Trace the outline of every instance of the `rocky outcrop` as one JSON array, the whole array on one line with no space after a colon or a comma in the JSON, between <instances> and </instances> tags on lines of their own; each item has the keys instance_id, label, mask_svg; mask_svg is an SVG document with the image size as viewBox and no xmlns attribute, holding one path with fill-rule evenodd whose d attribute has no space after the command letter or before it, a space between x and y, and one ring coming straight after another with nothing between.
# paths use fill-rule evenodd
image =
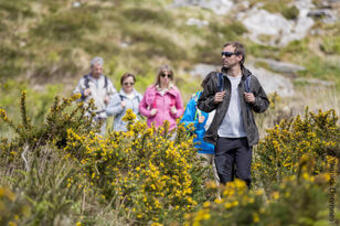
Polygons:
<instances>
[{"instance_id":1,"label":"rocky outcrop","mask_svg":"<svg viewBox=\"0 0 340 226\"><path fill-rule=\"evenodd\" d=\"M291 80L279 74L274 73L259 67L256 67L252 65L248 65L249 70L257 77L267 94L268 94L276 92L279 96L286 97L293 96L295 92L294 93L294 88L292 83Z\"/></svg>"},{"instance_id":2,"label":"rocky outcrop","mask_svg":"<svg viewBox=\"0 0 340 226\"><path fill-rule=\"evenodd\" d=\"M291 80L279 74L274 73L259 67L255 67L254 65L247 65L247 69L248 67L252 72L259 80L265 90L268 94L272 93L277 92L279 96L285 97L294 95L294 88L292 83ZM209 72L218 70L220 66L205 64L198 64L193 67L193 68L189 73L194 76L199 76L203 79Z\"/></svg>"},{"instance_id":3,"label":"rocky outcrop","mask_svg":"<svg viewBox=\"0 0 340 226\"><path fill-rule=\"evenodd\" d=\"M200 79L204 79L207 74L213 71L215 71L219 70L220 67L216 65L204 64L195 64L193 68L189 73L190 74L193 76L198 76L202 78Z\"/></svg>"},{"instance_id":4,"label":"rocky outcrop","mask_svg":"<svg viewBox=\"0 0 340 226\"><path fill-rule=\"evenodd\" d=\"M263 3L250 4L249 1L215 0L174 0L173 6L179 7L188 6L195 6L211 10L218 15L224 15L228 14L230 18L234 18L243 23L249 32L247 35L253 41L260 44L275 46L285 46L290 42L296 40L300 40L310 34L315 34L315 31L311 31L311 29L315 23L316 20L320 20L325 23L334 23L339 20L339 17L336 5L340 5L340 0L333 0L321 1L320 5L314 5L312 0L297 0L290 3L289 7L295 7L298 11L298 16L294 19L288 19L279 13L271 13L263 9ZM198 19L192 18L187 24L201 27L206 26L206 23L201 23Z\"/></svg>"},{"instance_id":5,"label":"rocky outcrop","mask_svg":"<svg viewBox=\"0 0 340 226\"><path fill-rule=\"evenodd\" d=\"M297 72L306 70L306 68L302 66L287 62L283 62L270 59L264 59L260 58L262 59L257 59L256 62L262 62L266 63L271 70L276 72L288 74L296 74Z\"/></svg>"},{"instance_id":6,"label":"rocky outcrop","mask_svg":"<svg viewBox=\"0 0 340 226\"><path fill-rule=\"evenodd\" d=\"M296 21L285 19L282 15L269 13L268 11L261 9L254 8L249 11L240 13L237 18L245 25L249 32L249 37L254 41L261 44L265 44L274 46L278 45L283 46L294 40L298 40L303 38L307 35L310 28L314 25L314 20L307 16L307 12L300 11L299 15Z\"/></svg>"}]
</instances>

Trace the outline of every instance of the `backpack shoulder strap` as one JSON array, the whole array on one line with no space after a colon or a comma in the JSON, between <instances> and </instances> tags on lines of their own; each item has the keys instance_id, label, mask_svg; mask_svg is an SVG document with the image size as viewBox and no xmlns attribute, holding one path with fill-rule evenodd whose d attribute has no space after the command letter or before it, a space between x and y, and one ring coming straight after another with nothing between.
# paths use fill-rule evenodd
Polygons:
<instances>
[{"instance_id":1,"label":"backpack shoulder strap","mask_svg":"<svg viewBox=\"0 0 340 226\"><path fill-rule=\"evenodd\" d=\"M121 100L122 102L124 98L124 96L123 95L119 94L119 96Z\"/></svg>"},{"instance_id":2,"label":"backpack shoulder strap","mask_svg":"<svg viewBox=\"0 0 340 226\"><path fill-rule=\"evenodd\" d=\"M108 86L108 80L107 76L104 75L104 88L107 88Z\"/></svg>"},{"instance_id":3,"label":"backpack shoulder strap","mask_svg":"<svg viewBox=\"0 0 340 226\"><path fill-rule=\"evenodd\" d=\"M85 75L83 76L84 80L84 84L86 89L90 88L89 87L89 83L90 79L89 80L89 75Z\"/></svg>"},{"instance_id":4,"label":"backpack shoulder strap","mask_svg":"<svg viewBox=\"0 0 340 226\"><path fill-rule=\"evenodd\" d=\"M218 78L218 89L219 91L223 91L224 89L224 82L223 73L218 72L220 73L217 74Z\"/></svg>"},{"instance_id":5,"label":"backpack shoulder strap","mask_svg":"<svg viewBox=\"0 0 340 226\"><path fill-rule=\"evenodd\" d=\"M251 92L251 76L249 75L246 79L244 83L245 87L244 87L246 92Z\"/></svg>"}]
</instances>

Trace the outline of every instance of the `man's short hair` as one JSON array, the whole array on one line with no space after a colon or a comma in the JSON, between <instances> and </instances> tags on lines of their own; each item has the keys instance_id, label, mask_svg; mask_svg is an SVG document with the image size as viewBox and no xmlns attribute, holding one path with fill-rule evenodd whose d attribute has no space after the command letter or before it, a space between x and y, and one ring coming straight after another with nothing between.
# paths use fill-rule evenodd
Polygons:
<instances>
[{"instance_id":1,"label":"man's short hair","mask_svg":"<svg viewBox=\"0 0 340 226\"><path fill-rule=\"evenodd\" d=\"M224 44L223 48L229 46L233 46L235 48L235 52L237 55L241 55L242 57L241 64L244 64L246 56L246 53L244 45L239 42L235 42L237 41L233 42L228 42Z\"/></svg>"},{"instance_id":2,"label":"man's short hair","mask_svg":"<svg viewBox=\"0 0 340 226\"><path fill-rule=\"evenodd\" d=\"M103 66L104 62L103 58L97 56L95 57L91 60L90 65L91 69L94 65L100 64L98 65Z\"/></svg>"}]
</instances>

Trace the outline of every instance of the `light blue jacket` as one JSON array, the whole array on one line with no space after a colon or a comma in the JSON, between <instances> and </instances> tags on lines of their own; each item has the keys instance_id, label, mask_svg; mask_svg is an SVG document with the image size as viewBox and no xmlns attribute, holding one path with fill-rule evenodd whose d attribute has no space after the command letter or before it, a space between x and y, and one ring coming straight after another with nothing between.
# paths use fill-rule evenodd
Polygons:
<instances>
[{"instance_id":1,"label":"light blue jacket","mask_svg":"<svg viewBox=\"0 0 340 226\"><path fill-rule=\"evenodd\" d=\"M142 100L142 95L135 90L132 91L134 95L133 99L128 98L125 92L121 88L120 92L115 94L110 100L110 102L107 108L106 107L106 112L108 116L114 116L113 129L116 131L127 131L126 127L127 123L121 120L126 113L127 108L128 109L132 109L133 111L137 116L137 121L140 117L139 116L139 109L138 109L140 101ZM126 104L127 105L123 108L122 109L121 103L123 100Z\"/></svg>"},{"instance_id":2,"label":"light blue jacket","mask_svg":"<svg viewBox=\"0 0 340 226\"><path fill-rule=\"evenodd\" d=\"M183 123L187 126L192 122L195 128L194 134L195 133L196 134L196 138L194 138L195 146L198 150L198 153L207 154L214 154L214 145L203 140L205 133L206 132L204 127L207 121L209 114L198 109L197 106L197 99L198 101L200 94L201 96L201 90L194 95L188 103L181 121ZM205 117L205 119L203 123L199 123L198 118L200 114Z\"/></svg>"}]
</instances>

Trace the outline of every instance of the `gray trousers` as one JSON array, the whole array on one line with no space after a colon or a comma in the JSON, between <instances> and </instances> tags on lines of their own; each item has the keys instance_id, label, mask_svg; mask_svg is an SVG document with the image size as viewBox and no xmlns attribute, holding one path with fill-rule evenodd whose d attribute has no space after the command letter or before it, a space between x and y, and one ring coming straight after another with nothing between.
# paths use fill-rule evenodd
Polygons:
<instances>
[{"instance_id":1,"label":"gray trousers","mask_svg":"<svg viewBox=\"0 0 340 226\"><path fill-rule=\"evenodd\" d=\"M252 151L252 147L248 145L248 142L246 138L225 138L219 137L216 144L215 149L215 163L218 175L221 183L226 183L230 181L233 181L235 176L240 179L246 182L247 186L250 187L251 181L251 171Z\"/></svg>"}]
</instances>

